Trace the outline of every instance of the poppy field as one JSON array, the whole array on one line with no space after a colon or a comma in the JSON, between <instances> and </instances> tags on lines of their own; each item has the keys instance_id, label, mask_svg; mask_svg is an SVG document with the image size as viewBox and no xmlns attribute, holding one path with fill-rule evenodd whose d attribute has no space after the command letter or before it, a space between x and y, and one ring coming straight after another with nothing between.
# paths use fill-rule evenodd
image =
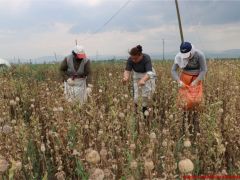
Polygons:
<instances>
[{"instance_id":1,"label":"poppy field","mask_svg":"<svg viewBox=\"0 0 240 180\"><path fill-rule=\"evenodd\" d=\"M86 104L82 105L71 103L65 100L63 84L59 75L59 64L27 65L17 65L11 69L1 71L0 78L0 179L5 180L21 179L62 180L66 179L87 180L108 180L117 179L128 180L153 179L157 180L182 179L184 175L240 175L240 61L232 59L224 60L208 60L208 70L204 84L204 100L199 108L197 119L200 123L200 133L196 134L196 139L187 129L184 133L182 128L183 118L183 112L176 104L176 99L178 92L178 84L172 80L171 73L172 61L154 61L154 66L157 73L156 90L144 120L140 105L138 114L134 111L132 82L123 86L122 79L125 62L92 62L93 72L93 91ZM190 124L184 123L187 128Z\"/></svg>"}]
</instances>

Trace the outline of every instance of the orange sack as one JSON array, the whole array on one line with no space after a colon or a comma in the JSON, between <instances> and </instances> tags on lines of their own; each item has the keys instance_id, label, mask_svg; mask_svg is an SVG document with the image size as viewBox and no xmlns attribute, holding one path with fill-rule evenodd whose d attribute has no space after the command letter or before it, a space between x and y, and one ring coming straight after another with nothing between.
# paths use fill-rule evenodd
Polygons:
<instances>
[{"instance_id":1,"label":"orange sack","mask_svg":"<svg viewBox=\"0 0 240 180\"><path fill-rule=\"evenodd\" d=\"M178 96L177 103L179 107L185 110L191 110L198 106L201 102L203 98L203 90L202 81L199 81L197 85L195 86L190 86L190 84L199 76L197 75L190 75L182 72L180 78L180 79L186 86L180 88L179 91Z\"/></svg>"}]
</instances>

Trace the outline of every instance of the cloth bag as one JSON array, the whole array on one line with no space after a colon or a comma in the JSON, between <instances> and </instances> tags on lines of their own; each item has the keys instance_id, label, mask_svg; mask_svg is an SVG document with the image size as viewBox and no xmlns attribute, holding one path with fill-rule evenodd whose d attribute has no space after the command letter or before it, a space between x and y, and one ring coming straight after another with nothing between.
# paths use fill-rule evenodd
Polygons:
<instances>
[{"instance_id":1,"label":"cloth bag","mask_svg":"<svg viewBox=\"0 0 240 180\"><path fill-rule=\"evenodd\" d=\"M152 77L147 81L146 82L144 86L140 87L138 85L138 81L147 74L145 73L141 73L133 71L133 89L134 99L134 103L138 104L138 100L139 96L144 97L146 97L150 99L153 94L154 94L156 87L156 75L155 70L153 68L153 72L155 75Z\"/></svg>"},{"instance_id":2,"label":"cloth bag","mask_svg":"<svg viewBox=\"0 0 240 180\"><path fill-rule=\"evenodd\" d=\"M73 81L71 85L67 82L64 82L64 90L65 98L70 102L80 102L78 103L83 104L87 99L87 93L86 88L87 90L86 82L86 78L79 78L72 80Z\"/></svg>"},{"instance_id":3,"label":"cloth bag","mask_svg":"<svg viewBox=\"0 0 240 180\"><path fill-rule=\"evenodd\" d=\"M199 81L197 85L195 86L190 86L190 85L197 77L197 75L190 75L185 73L181 73L180 79L185 85L185 86L180 88L178 94L177 103L179 107L184 109L185 110L189 110L193 109L198 106L199 106L203 99L203 88L202 81Z\"/></svg>"}]
</instances>

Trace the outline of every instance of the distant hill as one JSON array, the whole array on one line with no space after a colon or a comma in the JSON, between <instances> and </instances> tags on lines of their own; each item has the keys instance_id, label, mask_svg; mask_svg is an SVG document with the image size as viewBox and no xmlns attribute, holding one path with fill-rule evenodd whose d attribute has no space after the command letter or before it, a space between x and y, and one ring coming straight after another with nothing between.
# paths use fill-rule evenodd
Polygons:
<instances>
[{"instance_id":1,"label":"distant hill","mask_svg":"<svg viewBox=\"0 0 240 180\"><path fill-rule=\"evenodd\" d=\"M12 63L31 63L29 62L36 64L48 63L59 62L63 60L65 56L61 55L57 55L56 57L54 56L43 56L31 59L12 59L6 58ZM240 58L240 49L229 49L231 50L219 51L204 51L206 57L209 58ZM118 60L127 59L128 57L127 53L126 55L119 56L111 55L105 55L91 56L89 57L90 59L95 61L98 60ZM157 60L161 60L162 58L162 54L160 53L148 53L150 54L152 59ZM175 56L177 52L166 52L165 55L165 59L174 59Z\"/></svg>"},{"instance_id":2,"label":"distant hill","mask_svg":"<svg viewBox=\"0 0 240 180\"><path fill-rule=\"evenodd\" d=\"M206 52L206 56L210 58L240 58L240 49L232 49L223 51L219 52L221 51L217 52Z\"/></svg>"},{"instance_id":3,"label":"distant hill","mask_svg":"<svg viewBox=\"0 0 240 180\"><path fill-rule=\"evenodd\" d=\"M240 58L240 49L229 49L231 50L219 51L204 51L205 56L208 58ZM168 52L166 53L165 54L165 59L174 59L174 58L177 53L178 52ZM153 53L152 56L151 54L152 59L162 59L162 54Z\"/></svg>"},{"instance_id":4,"label":"distant hill","mask_svg":"<svg viewBox=\"0 0 240 180\"><path fill-rule=\"evenodd\" d=\"M57 57L53 56L45 56L39 57L35 59L32 60L39 63L41 62L42 63L46 62L45 63L49 62L60 61L62 61L64 58L64 56L60 55L55 56Z\"/></svg>"}]
</instances>

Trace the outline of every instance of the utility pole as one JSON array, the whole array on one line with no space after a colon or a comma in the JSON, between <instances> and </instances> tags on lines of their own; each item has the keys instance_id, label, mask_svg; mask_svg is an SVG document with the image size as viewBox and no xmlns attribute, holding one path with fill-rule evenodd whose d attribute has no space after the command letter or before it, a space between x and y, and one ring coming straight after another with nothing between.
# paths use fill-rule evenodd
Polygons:
<instances>
[{"instance_id":1,"label":"utility pole","mask_svg":"<svg viewBox=\"0 0 240 180\"><path fill-rule=\"evenodd\" d=\"M163 47L163 53L162 51L163 55L163 60L165 60L165 41L166 40L162 39Z\"/></svg>"},{"instance_id":2,"label":"utility pole","mask_svg":"<svg viewBox=\"0 0 240 180\"><path fill-rule=\"evenodd\" d=\"M178 2L179 1L175 0L176 7L178 19L179 29L180 30L181 42L184 42L184 38L183 33L181 20L180 13L179 9Z\"/></svg>"},{"instance_id":3,"label":"utility pole","mask_svg":"<svg viewBox=\"0 0 240 180\"><path fill-rule=\"evenodd\" d=\"M77 38L75 41L76 47L78 45Z\"/></svg>"},{"instance_id":4,"label":"utility pole","mask_svg":"<svg viewBox=\"0 0 240 180\"><path fill-rule=\"evenodd\" d=\"M96 62L98 59L99 54L97 50L96 52Z\"/></svg>"},{"instance_id":5,"label":"utility pole","mask_svg":"<svg viewBox=\"0 0 240 180\"><path fill-rule=\"evenodd\" d=\"M54 54L55 60L57 63L57 56L55 51Z\"/></svg>"}]
</instances>

